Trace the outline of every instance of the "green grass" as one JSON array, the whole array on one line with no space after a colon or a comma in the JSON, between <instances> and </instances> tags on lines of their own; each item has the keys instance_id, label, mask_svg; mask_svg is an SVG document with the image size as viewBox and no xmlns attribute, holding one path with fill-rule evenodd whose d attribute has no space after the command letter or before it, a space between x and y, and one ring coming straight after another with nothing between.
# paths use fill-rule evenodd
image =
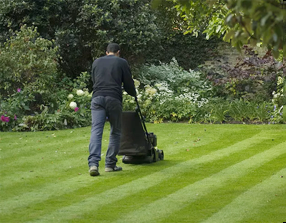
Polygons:
<instances>
[{"instance_id":1,"label":"green grass","mask_svg":"<svg viewBox=\"0 0 286 223\"><path fill-rule=\"evenodd\" d=\"M282 222L286 220L286 125L200 125L178 124L148 124L146 128L156 134L158 139L158 148L164 150L165 160L153 164L135 165L122 164L120 157L118 165L123 166L123 171L115 173L104 173L104 155L100 164L100 177L89 177L87 163L90 128L49 132L23 133L0 133L0 223L18 222L101 222L105 223L116 222L123 223L148 222L221 222ZM103 149L102 153L105 154L109 136L109 126L106 125L103 141Z\"/></svg>"}]
</instances>

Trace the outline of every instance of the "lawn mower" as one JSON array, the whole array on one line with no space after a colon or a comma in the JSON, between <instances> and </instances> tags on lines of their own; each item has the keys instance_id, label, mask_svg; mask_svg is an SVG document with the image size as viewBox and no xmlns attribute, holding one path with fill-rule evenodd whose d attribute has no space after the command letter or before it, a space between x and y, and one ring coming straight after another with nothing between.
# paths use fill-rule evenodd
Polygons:
<instances>
[{"instance_id":1,"label":"lawn mower","mask_svg":"<svg viewBox=\"0 0 286 223\"><path fill-rule=\"evenodd\" d=\"M130 111L122 112L122 129L120 147L118 155L123 155L122 162L126 164L133 164L150 163L159 161L164 159L164 155L163 151L156 148L157 144L157 136L153 133L148 133L145 123L144 118L141 112L137 98L136 96L135 99L137 106L136 111Z\"/></svg>"}]
</instances>

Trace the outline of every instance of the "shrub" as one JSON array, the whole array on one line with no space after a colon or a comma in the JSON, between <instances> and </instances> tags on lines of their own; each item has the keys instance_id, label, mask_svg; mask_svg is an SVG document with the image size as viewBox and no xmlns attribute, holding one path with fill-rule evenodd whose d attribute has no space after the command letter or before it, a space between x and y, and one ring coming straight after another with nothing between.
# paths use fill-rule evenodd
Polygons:
<instances>
[{"instance_id":1,"label":"shrub","mask_svg":"<svg viewBox=\"0 0 286 223\"><path fill-rule=\"evenodd\" d=\"M148 121L157 122L161 122L165 120L178 121L192 121L196 114L196 108L204 105L207 101L206 96L211 96L211 88L208 83L201 79L199 72L191 71L186 71L180 67L174 58L173 61L168 64L162 63L156 67L156 65L144 66L140 71L139 75L138 75L140 82L137 82L138 92L138 99L142 112ZM125 94L123 98L123 102L124 110L135 110L135 102L131 97Z\"/></svg>"},{"instance_id":2,"label":"shrub","mask_svg":"<svg viewBox=\"0 0 286 223\"><path fill-rule=\"evenodd\" d=\"M276 89L277 85L276 84L278 76L284 77L286 75L280 67L280 63L273 58L269 53L266 54L262 57L255 53L253 49L246 46L244 47L245 53L245 57L239 60L235 66L233 66L227 63L225 64L218 64L214 66L202 66L200 70L205 75L207 79L211 81L213 85L215 94L219 97L222 97L232 99L238 99L242 98L246 100L261 102L266 101L270 101L272 97L272 92Z\"/></svg>"},{"instance_id":3,"label":"shrub","mask_svg":"<svg viewBox=\"0 0 286 223\"><path fill-rule=\"evenodd\" d=\"M0 94L6 96L13 94L17 88L25 88L30 89L31 92L38 93L42 95L47 94L54 88L59 76L57 72L57 48L53 47L53 42L39 37L39 35L36 28L32 27L22 26L20 30L11 34L11 38L6 41L3 45L0 45Z\"/></svg>"},{"instance_id":4,"label":"shrub","mask_svg":"<svg viewBox=\"0 0 286 223\"><path fill-rule=\"evenodd\" d=\"M192 70L187 71L180 67L176 59L174 57L171 62L167 64L168 63L160 63L160 65L146 65L142 67L138 76L140 82L145 85L149 85L153 86L161 82L166 83L169 87L174 93L176 95L178 95L189 92L195 92L201 95L206 96L210 96L212 93L210 84L201 77L201 73L196 71Z\"/></svg>"},{"instance_id":5,"label":"shrub","mask_svg":"<svg viewBox=\"0 0 286 223\"><path fill-rule=\"evenodd\" d=\"M121 54L130 61L136 62L141 56L158 37L158 28L154 22L155 17L150 5L150 0L114 0L110 1L102 0L71 0L67 1L57 0L41 1L27 0L23 1L15 0L0 1L0 43L8 34L9 28L15 31L19 29L21 24L34 25L38 27L39 32L42 37L50 40L54 39L61 57L59 60L60 67L69 77L76 78L80 73L90 69L93 59L104 54L108 42L118 42L121 46Z\"/></svg>"},{"instance_id":6,"label":"shrub","mask_svg":"<svg viewBox=\"0 0 286 223\"><path fill-rule=\"evenodd\" d=\"M208 100L208 103L202 107L197 110L199 115L197 121L205 123L253 123L251 124L257 123L261 124L262 123L273 123L272 118L273 120L273 104L269 102L261 102L259 103L247 101L242 99L226 100L222 98L213 98Z\"/></svg>"},{"instance_id":7,"label":"shrub","mask_svg":"<svg viewBox=\"0 0 286 223\"><path fill-rule=\"evenodd\" d=\"M0 108L0 115L3 116L0 123L0 131L32 131L51 130L60 129L81 127L90 125L91 121L90 107L91 95L86 87L86 80L90 77L88 73L84 73L72 82L67 78L63 79L62 82L58 83L61 88L56 88L55 91L51 92L51 97L52 101L49 101L40 105L38 110L33 110L31 105L34 101L34 95L31 94L30 91L25 89L15 93L12 96L2 100ZM71 106L72 102L75 106Z\"/></svg>"}]
</instances>

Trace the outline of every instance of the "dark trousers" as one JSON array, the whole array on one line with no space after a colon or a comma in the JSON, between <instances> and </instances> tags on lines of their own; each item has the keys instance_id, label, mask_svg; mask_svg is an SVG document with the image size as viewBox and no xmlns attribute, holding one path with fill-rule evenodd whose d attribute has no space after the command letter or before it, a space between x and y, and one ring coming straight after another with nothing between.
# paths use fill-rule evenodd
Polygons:
<instances>
[{"instance_id":1,"label":"dark trousers","mask_svg":"<svg viewBox=\"0 0 286 223\"><path fill-rule=\"evenodd\" d=\"M122 102L115 98L107 96L98 96L93 98L91 104L92 124L91 131L91 135L89 147L89 152L88 163L89 167L92 166L99 166L99 161L101 160L101 156L102 136L105 122L107 116L110 123L110 136L108 149L106 154L105 165L107 167L113 167L116 165L117 161L116 155L118 154L120 145L121 129Z\"/></svg>"}]
</instances>

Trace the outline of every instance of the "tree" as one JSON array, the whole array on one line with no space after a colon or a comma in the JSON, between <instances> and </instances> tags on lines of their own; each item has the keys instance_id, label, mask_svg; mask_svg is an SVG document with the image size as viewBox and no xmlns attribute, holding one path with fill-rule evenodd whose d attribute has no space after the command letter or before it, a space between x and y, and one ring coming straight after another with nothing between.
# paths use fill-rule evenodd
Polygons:
<instances>
[{"instance_id":1,"label":"tree","mask_svg":"<svg viewBox=\"0 0 286 223\"><path fill-rule=\"evenodd\" d=\"M279 50L283 50L283 55L286 56L285 26L286 10L281 7L281 0L258 0L254 1L250 0L207 0L203 1L195 0L169 0L175 2L176 6L174 6L187 23L185 27L186 32L191 32L195 34L202 32L206 33L208 38L209 36L216 35L222 36L225 41L231 41L232 45L240 49L246 43L254 45L261 44L269 49L270 49L276 58L279 56ZM153 0L153 5L155 6L161 4L162 0Z\"/></svg>"},{"instance_id":2,"label":"tree","mask_svg":"<svg viewBox=\"0 0 286 223\"><path fill-rule=\"evenodd\" d=\"M156 41L157 35L157 28L154 22L155 16L151 11L150 0L113 0L109 1L103 0L36 0L4 0L0 2L0 42L5 42L9 37L9 29L15 31L20 29L21 25L33 26L37 27L41 37L45 38L49 40L54 40L61 58L59 61L61 69L71 77L76 77L83 71L89 70L93 59L102 55L109 41L114 41L118 43L122 46L122 56L128 59L132 62L138 61L151 44Z\"/></svg>"},{"instance_id":3,"label":"tree","mask_svg":"<svg viewBox=\"0 0 286 223\"><path fill-rule=\"evenodd\" d=\"M214 57L217 53L216 49L218 44L223 41L214 36L210 39L206 41L205 34L200 34L196 37L191 34L184 35L184 31L181 26L186 23L183 18L177 15L177 10L174 8L175 4L170 1L163 1L153 12L156 17L155 22L157 29L159 33L159 37L157 41L149 48L147 52L147 56L144 58L146 63L159 65L161 62L165 63L169 63L175 58L180 66L187 70L196 68L207 60Z\"/></svg>"}]
</instances>

